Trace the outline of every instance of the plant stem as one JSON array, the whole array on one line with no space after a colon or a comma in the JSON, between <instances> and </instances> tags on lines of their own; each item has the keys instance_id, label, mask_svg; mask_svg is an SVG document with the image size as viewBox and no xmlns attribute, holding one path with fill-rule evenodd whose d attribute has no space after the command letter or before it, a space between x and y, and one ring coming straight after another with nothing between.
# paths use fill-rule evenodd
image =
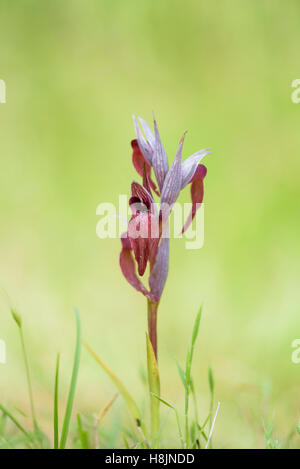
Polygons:
<instances>
[{"instance_id":1,"label":"plant stem","mask_svg":"<svg viewBox=\"0 0 300 469\"><path fill-rule=\"evenodd\" d=\"M150 398L151 420L151 448L158 448L158 439L160 427L160 421L159 412L160 402L159 398L160 394L160 383L159 372L157 362L154 353L153 347L148 334L146 332L147 358L148 379Z\"/></svg>"},{"instance_id":2,"label":"plant stem","mask_svg":"<svg viewBox=\"0 0 300 469\"><path fill-rule=\"evenodd\" d=\"M30 400L31 410L33 422L35 430L38 430L38 426L35 414L34 404L32 388L30 373L28 360L26 351L24 338L23 331L22 327L19 328L20 334L21 342L24 359L27 378L28 388Z\"/></svg>"},{"instance_id":3,"label":"plant stem","mask_svg":"<svg viewBox=\"0 0 300 469\"><path fill-rule=\"evenodd\" d=\"M149 301L148 299L148 330L149 338L153 348L156 360L157 360L157 315L158 303Z\"/></svg>"},{"instance_id":4,"label":"plant stem","mask_svg":"<svg viewBox=\"0 0 300 469\"><path fill-rule=\"evenodd\" d=\"M185 449L188 449L189 447L189 419L188 415L189 409L189 393L186 389L185 398Z\"/></svg>"}]
</instances>

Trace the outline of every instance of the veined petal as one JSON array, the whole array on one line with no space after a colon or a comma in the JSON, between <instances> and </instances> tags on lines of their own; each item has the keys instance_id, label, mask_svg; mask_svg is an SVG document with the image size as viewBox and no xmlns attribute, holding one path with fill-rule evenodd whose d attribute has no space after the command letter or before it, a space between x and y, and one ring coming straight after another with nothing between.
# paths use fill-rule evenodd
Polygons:
<instances>
[{"instance_id":1,"label":"veined petal","mask_svg":"<svg viewBox=\"0 0 300 469\"><path fill-rule=\"evenodd\" d=\"M168 161L167 156L160 137L157 125L155 118L154 119L155 138L155 142L154 153L152 159L152 164L156 178L160 191L162 191L163 186L165 178L168 172Z\"/></svg>"},{"instance_id":2,"label":"veined petal","mask_svg":"<svg viewBox=\"0 0 300 469\"><path fill-rule=\"evenodd\" d=\"M197 167L199 163L202 159L205 156L211 153L209 149L204 149L195 153L186 159L182 164L182 176L181 189L182 189L190 182L194 175L196 171Z\"/></svg>"},{"instance_id":3,"label":"veined petal","mask_svg":"<svg viewBox=\"0 0 300 469\"><path fill-rule=\"evenodd\" d=\"M147 123L142 117L138 116L138 117L143 129L143 131L147 140L150 144L153 150L154 150L155 146L155 137L153 132Z\"/></svg>"},{"instance_id":4,"label":"veined petal","mask_svg":"<svg viewBox=\"0 0 300 469\"><path fill-rule=\"evenodd\" d=\"M134 121L137 138L138 144L141 151L143 155L149 164L152 165L152 158L154 150L150 145L145 139L142 134L138 123L136 118L133 114L133 119Z\"/></svg>"},{"instance_id":5,"label":"veined petal","mask_svg":"<svg viewBox=\"0 0 300 469\"><path fill-rule=\"evenodd\" d=\"M207 171L206 166L202 165L198 165L194 175L191 182L191 190L192 208L190 213L188 217L182 230L182 234L186 231L192 222L193 218L194 218L199 207L203 200L204 192L204 185L203 181L206 175Z\"/></svg>"},{"instance_id":6,"label":"veined petal","mask_svg":"<svg viewBox=\"0 0 300 469\"><path fill-rule=\"evenodd\" d=\"M121 236L122 248L120 255L120 266L123 274L126 279L135 289L143 294L148 297L149 293L137 276L136 271L135 262L132 254L131 245L126 232Z\"/></svg>"},{"instance_id":7,"label":"veined petal","mask_svg":"<svg viewBox=\"0 0 300 469\"><path fill-rule=\"evenodd\" d=\"M161 192L161 201L163 204L167 204L171 207L176 201L179 195L181 189L182 171L181 166L182 166L181 162L182 158L182 148L185 136L185 133L180 141L178 149L172 165L169 170L165 178L163 188Z\"/></svg>"},{"instance_id":8,"label":"veined petal","mask_svg":"<svg viewBox=\"0 0 300 469\"><path fill-rule=\"evenodd\" d=\"M168 273L169 263L169 237L161 238L161 242L159 246L154 265L151 271L149 279L150 295L151 301L157 302L160 300L166 281Z\"/></svg>"}]
</instances>

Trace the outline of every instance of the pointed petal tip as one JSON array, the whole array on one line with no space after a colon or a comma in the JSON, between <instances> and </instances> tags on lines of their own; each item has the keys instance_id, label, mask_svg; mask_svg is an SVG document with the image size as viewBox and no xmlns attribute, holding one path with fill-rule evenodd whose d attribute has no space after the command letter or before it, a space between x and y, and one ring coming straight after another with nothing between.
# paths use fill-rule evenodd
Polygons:
<instances>
[{"instance_id":1,"label":"pointed petal tip","mask_svg":"<svg viewBox=\"0 0 300 469\"><path fill-rule=\"evenodd\" d=\"M183 134L180 140L180 144L183 144L185 138L187 133L187 129Z\"/></svg>"}]
</instances>

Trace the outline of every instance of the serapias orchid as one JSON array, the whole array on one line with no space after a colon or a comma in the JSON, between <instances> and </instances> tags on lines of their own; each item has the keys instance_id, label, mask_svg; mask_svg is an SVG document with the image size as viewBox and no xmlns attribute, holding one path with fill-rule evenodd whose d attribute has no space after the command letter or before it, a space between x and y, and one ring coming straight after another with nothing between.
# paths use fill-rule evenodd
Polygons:
<instances>
[{"instance_id":1,"label":"serapias orchid","mask_svg":"<svg viewBox=\"0 0 300 469\"><path fill-rule=\"evenodd\" d=\"M121 236L122 247L120 258L120 265L123 273L128 282L148 299L148 318L149 336L157 358L157 342L156 331L157 309L164 288L168 273L169 261L169 242L168 219L172 209L182 189L191 183L192 210L181 231L186 231L193 219L199 206L203 202L204 188L203 182L207 171L205 166L199 163L205 155L211 152L206 148L195 153L182 162L182 150L185 134L181 138L174 160L170 168L165 150L161 140L157 124L154 117L154 133L144 119L139 116L139 123L133 115L137 139L132 140L132 162L137 172L142 178L142 184L134 181L131 186L131 196L129 203L132 212L132 216L128 224L128 231ZM144 274L148 265L150 269L148 281L150 287L146 288L140 279ZM158 211L152 191L160 198L160 207ZM151 174L153 168L157 184L153 180Z\"/></svg>"}]
</instances>

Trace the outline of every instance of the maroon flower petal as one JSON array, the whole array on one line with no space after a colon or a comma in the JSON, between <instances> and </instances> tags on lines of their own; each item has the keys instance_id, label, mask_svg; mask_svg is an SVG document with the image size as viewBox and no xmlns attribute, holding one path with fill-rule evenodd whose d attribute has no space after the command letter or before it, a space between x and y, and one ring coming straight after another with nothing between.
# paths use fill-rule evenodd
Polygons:
<instances>
[{"instance_id":1,"label":"maroon flower petal","mask_svg":"<svg viewBox=\"0 0 300 469\"><path fill-rule=\"evenodd\" d=\"M138 272L140 276L143 276L147 266L147 262L149 258L148 222L148 213L137 213L139 214L133 215L128 225L128 235L135 258L138 265Z\"/></svg>"},{"instance_id":2,"label":"maroon flower petal","mask_svg":"<svg viewBox=\"0 0 300 469\"><path fill-rule=\"evenodd\" d=\"M147 189L140 184L134 181L131 185L131 189L132 197L140 199L141 204L142 203L150 210L152 205L154 202L152 195L147 191Z\"/></svg>"},{"instance_id":3,"label":"maroon flower petal","mask_svg":"<svg viewBox=\"0 0 300 469\"><path fill-rule=\"evenodd\" d=\"M138 272L141 277L145 272L150 255L152 251L152 246L159 236L159 230L156 217L147 212L141 212L137 211L132 217L128 225L128 235L135 258L138 265Z\"/></svg>"},{"instance_id":4,"label":"maroon flower petal","mask_svg":"<svg viewBox=\"0 0 300 469\"><path fill-rule=\"evenodd\" d=\"M159 195L159 193L156 185L152 179L151 176L151 167L147 160L144 157L141 151L140 150L137 140L136 139L131 141L131 145L133 150L132 157L132 161L135 168L138 174L143 177L144 175L144 167L146 172L149 183L152 190L158 195Z\"/></svg>"},{"instance_id":5,"label":"maroon flower petal","mask_svg":"<svg viewBox=\"0 0 300 469\"><path fill-rule=\"evenodd\" d=\"M126 279L135 289L143 294L148 297L149 293L137 276L136 271L135 262L132 253L131 244L126 232L121 236L122 248L120 255L120 266L123 274Z\"/></svg>"},{"instance_id":6,"label":"maroon flower petal","mask_svg":"<svg viewBox=\"0 0 300 469\"><path fill-rule=\"evenodd\" d=\"M207 171L206 167L203 165L198 165L194 175L191 180L191 190L192 208L190 213L186 221L182 230L182 234L186 231L192 222L199 207L203 200L204 192L204 186L203 181L206 175Z\"/></svg>"}]
</instances>

